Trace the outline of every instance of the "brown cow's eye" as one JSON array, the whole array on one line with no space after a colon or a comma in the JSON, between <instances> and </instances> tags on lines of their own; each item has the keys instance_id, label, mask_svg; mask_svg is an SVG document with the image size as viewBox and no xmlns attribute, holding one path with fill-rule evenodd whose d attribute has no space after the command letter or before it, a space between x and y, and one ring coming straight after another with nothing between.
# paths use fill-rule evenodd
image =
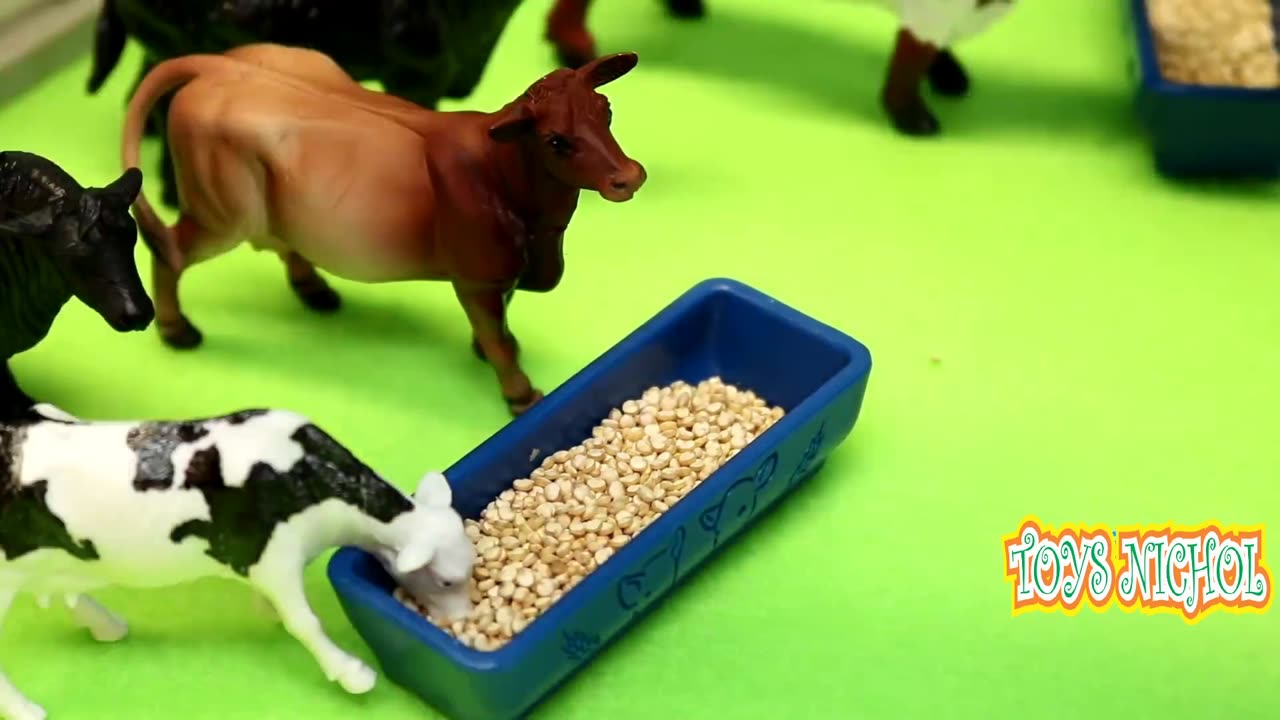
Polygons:
<instances>
[{"instance_id":1,"label":"brown cow's eye","mask_svg":"<svg viewBox=\"0 0 1280 720\"><path fill-rule=\"evenodd\" d=\"M566 155L571 152L572 146L568 139L561 135L557 134L551 134L548 139L547 142L551 150L558 155Z\"/></svg>"}]
</instances>

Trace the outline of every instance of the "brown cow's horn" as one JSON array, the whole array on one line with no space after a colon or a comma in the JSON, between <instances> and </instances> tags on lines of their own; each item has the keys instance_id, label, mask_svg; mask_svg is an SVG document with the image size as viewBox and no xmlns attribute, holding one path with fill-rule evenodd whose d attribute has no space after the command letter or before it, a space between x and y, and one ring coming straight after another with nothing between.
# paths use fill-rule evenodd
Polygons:
<instances>
[{"instance_id":1,"label":"brown cow's horn","mask_svg":"<svg viewBox=\"0 0 1280 720\"><path fill-rule=\"evenodd\" d=\"M591 61L582 67L578 71L593 88L598 88L619 78L631 71L638 64L638 57L636 53L626 52L604 56Z\"/></svg>"}]
</instances>

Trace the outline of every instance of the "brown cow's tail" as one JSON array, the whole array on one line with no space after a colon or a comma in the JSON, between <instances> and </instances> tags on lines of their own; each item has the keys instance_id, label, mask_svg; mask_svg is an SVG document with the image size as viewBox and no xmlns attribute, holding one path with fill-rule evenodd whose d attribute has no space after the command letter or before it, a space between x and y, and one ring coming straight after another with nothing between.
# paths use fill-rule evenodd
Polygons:
<instances>
[{"instance_id":1,"label":"brown cow's tail","mask_svg":"<svg viewBox=\"0 0 1280 720\"><path fill-rule=\"evenodd\" d=\"M146 119L159 99L207 71L240 66L239 62L217 55L189 55L160 62L142 79L128 104L122 138L122 164L124 169L139 167L140 146ZM133 208L142 239L157 260L179 271L186 264L168 229L147 200L144 192L139 191Z\"/></svg>"}]
</instances>

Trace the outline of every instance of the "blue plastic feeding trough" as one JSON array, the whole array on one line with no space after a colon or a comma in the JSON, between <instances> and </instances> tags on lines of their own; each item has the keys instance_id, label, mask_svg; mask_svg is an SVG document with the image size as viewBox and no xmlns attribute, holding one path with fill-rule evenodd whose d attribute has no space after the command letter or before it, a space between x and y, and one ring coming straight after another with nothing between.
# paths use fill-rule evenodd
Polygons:
<instances>
[{"instance_id":1,"label":"blue plastic feeding trough","mask_svg":"<svg viewBox=\"0 0 1280 720\"><path fill-rule=\"evenodd\" d=\"M1131 72L1137 87L1137 111L1149 136L1157 170L1165 176L1179 178L1274 178L1280 174L1280 89L1190 85L1167 80L1160 71L1154 34L1148 15L1147 0L1130 0L1130 23L1136 36L1135 51Z\"/></svg>"},{"instance_id":2,"label":"blue plastic feeding trough","mask_svg":"<svg viewBox=\"0 0 1280 720\"><path fill-rule=\"evenodd\" d=\"M496 652L470 649L404 606L393 595L394 583L374 557L352 547L339 550L329 563L329 575L346 615L378 659L384 674L454 720L506 720L522 717L706 560L815 471L852 430L860 412L871 366L870 352L856 340L734 280L714 279L700 283L445 471L453 490L455 506L464 517L474 518L516 479L528 476L546 455L581 444L611 409L651 388L683 380L692 384L715 375L783 407L787 414L706 479Z\"/></svg>"}]
</instances>

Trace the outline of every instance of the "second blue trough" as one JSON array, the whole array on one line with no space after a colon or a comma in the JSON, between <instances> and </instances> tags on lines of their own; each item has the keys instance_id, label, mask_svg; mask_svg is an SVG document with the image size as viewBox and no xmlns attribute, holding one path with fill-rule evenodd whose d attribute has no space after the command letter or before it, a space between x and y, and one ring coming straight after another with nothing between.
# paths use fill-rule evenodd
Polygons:
<instances>
[{"instance_id":1,"label":"second blue trough","mask_svg":"<svg viewBox=\"0 0 1280 720\"><path fill-rule=\"evenodd\" d=\"M850 434L859 416L871 366L870 352L854 339L734 280L716 279L700 283L445 471L453 490L457 510L473 519L517 478L528 477L546 455L581 444L611 409L649 389L682 380L693 384L714 375L783 407L787 414L706 479L502 647L489 653L468 648L393 598L394 583L375 558L355 548L343 548L330 560L329 575L347 617L374 653L385 675L454 720L509 720L522 717L710 557L820 467L832 450Z\"/></svg>"}]
</instances>

